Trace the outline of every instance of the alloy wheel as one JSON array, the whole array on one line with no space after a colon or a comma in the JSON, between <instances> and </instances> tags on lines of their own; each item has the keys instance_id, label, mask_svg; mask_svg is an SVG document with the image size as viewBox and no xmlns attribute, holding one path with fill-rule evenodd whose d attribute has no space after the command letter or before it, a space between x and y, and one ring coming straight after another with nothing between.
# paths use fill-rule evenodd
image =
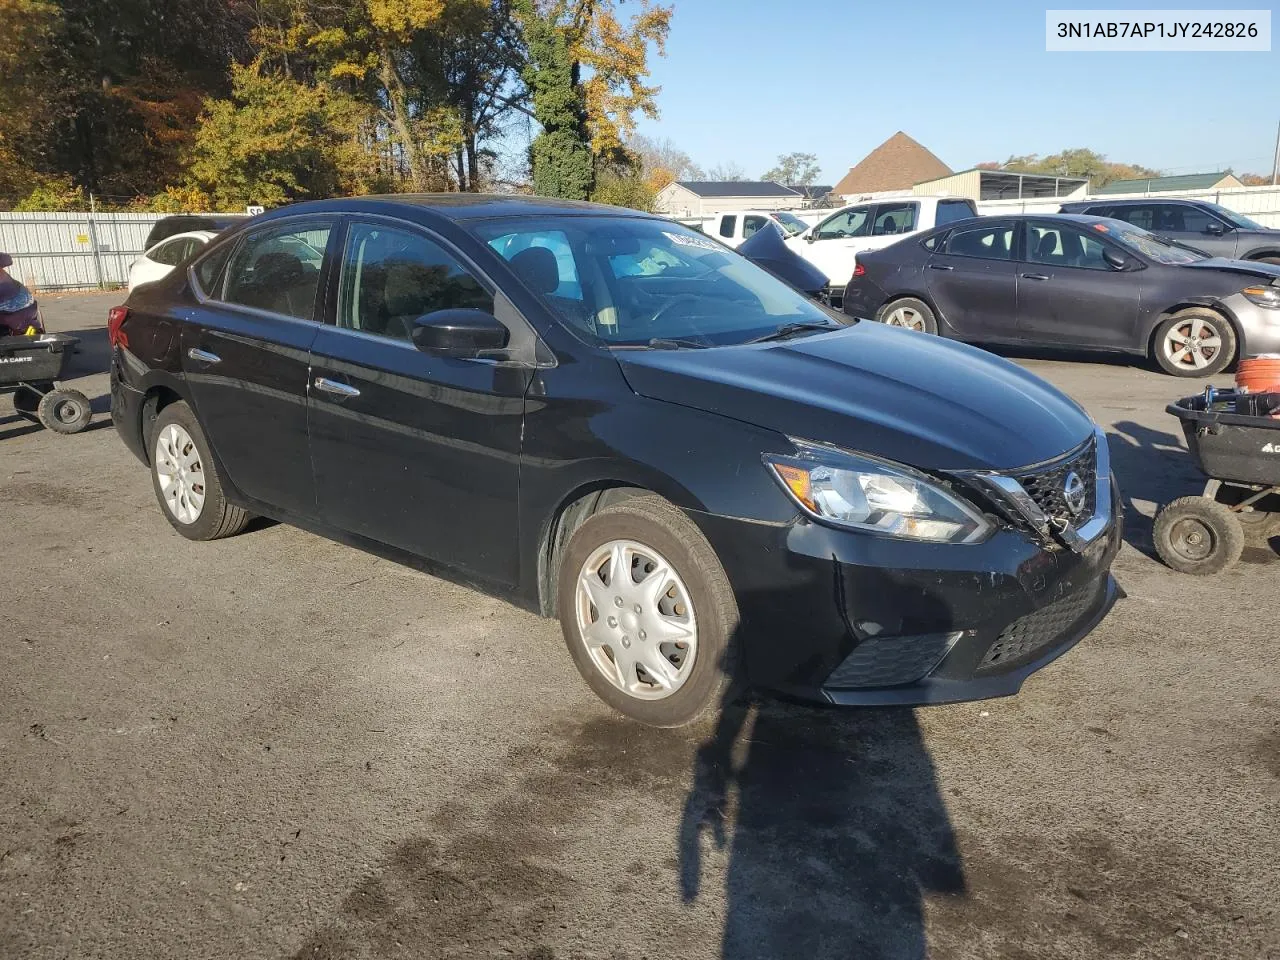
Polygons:
<instances>
[{"instance_id":1,"label":"alloy wheel","mask_svg":"<svg viewBox=\"0 0 1280 960\"><path fill-rule=\"evenodd\" d=\"M891 311L885 318L886 325L902 327L924 333L925 323L922 314L918 311L906 306L900 306Z\"/></svg>"},{"instance_id":2,"label":"alloy wheel","mask_svg":"<svg viewBox=\"0 0 1280 960\"><path fill-rule=\"evenodd\" d=\"M1172 327L1164 338L1163 349L1166 357L1173 365L1188 369L1204 369L1210 365L1223 348L1222 337L1212 324L1203 319L1193 317Z\"/></svg>"},{"instance_id":3,"label":"alloy wheel","mask_svg":"<svg viewBox=\"0 0 1280 960\"><path fill-rule=\"evenodd\" d=\"M196 523L202 513L205 501L205 477L198 449L189 433L177 423L168 423L158 434L155 451L154 466L165 506L177 521L184 524Z\"/></svg>"},{"instance_id":4,"label":"alloy wheel","mask_svg":"<svg viewBox=\"0 0 1280 960\"><path fill-rule=\"evenodd\" d=\"M601 545L588 556L579 573L576 594L576 616L579 634L596 669L615 687L632 697L648 700L664 699L679 690L692 672L697 652L697 622L689 591L671 564L657 550L632 540L614 540Z\"/></svg>"}]
</instances>

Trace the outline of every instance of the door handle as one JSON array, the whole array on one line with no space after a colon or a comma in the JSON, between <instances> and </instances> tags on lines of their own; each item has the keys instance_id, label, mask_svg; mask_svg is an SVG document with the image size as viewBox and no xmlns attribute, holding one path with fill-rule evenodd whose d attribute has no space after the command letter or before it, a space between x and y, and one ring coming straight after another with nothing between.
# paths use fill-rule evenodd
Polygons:
<instances>
[{"instance_id":1,"label":"door handle","mask_svg":"<svg viewBox=\"0 0 1280 960\"><path fill-rule=\"evenodd\" d=\"M928 268L935 270L950 271L954 270L954 266L939 264L930 264Z\"/></svg>"},{"instance_id":2,"label":"door handle","mask_svg":"<svg viewBox=\"0 0 1280 960\"><path fill-rule=\"evenodd\" d=\"M1024 273L1020 276L1025 279L1041 281L1046 281L1050 279L1048 275L1033 273Z\"/></svg>"},{"instance_id":3,"label":"door handle","mask_svg":"<svg viewBox=\"0 0 1280 960\"><path fill-rule=\"evenodd\" d=\"M188 350L189 359L208 364L215 364L221 362L221 358L217 355L207 351L197 348L192 348Z\"/></svg>"},{"instance_id":4,"label":"door handle","mask_svg":"<svg viewBox=\"0 0 1280 960\"><path fill-rule=\"evenodd\" d=\"M342 398L359 397L360 390L349 385L322 377L316 377L313 384L317 390Z\"/></svg>"}]
</instances>

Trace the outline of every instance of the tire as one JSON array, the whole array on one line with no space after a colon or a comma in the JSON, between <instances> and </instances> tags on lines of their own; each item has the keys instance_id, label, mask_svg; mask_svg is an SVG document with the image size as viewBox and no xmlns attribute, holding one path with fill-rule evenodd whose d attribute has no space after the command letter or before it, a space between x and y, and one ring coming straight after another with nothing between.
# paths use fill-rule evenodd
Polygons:
<instances>
[{"instance_id":1,"label":"tire","mask_svg":"<svg viewBox=\"0 0 1280 960\"><path fill-rule=\"evenodd\" d=\"M11 397L15 411L20 417L33 422L39 422L38 410L42 396L39 392L27 386L19 386Z\"/></svg>"},{"instance_id":2,"label":"tire","mask_svg":"<svg viewBox=\"0 0 1280 960\"><path fill-rule=\"evenodd\" d=\"M58 389L45 394L40 400L37 412L39 420L47 429L60 434L68 435L81 432L90 424L92 413L89 399L80 391L67 389Z\"/></svg>"},{"instance_id":3,"label":"tire","mask_svg":"<svg viewBox=\"0 0 1280 960\"><path fill-rule=\"evenodd\" d=\"M1153 535L1156 550L1161 559L1171 568L1183 573L1199 575L1211 575L1225 571L1239 560L1245 544L1245 535L1237 517L1224 505L1200 496L1189 496L1173 501L1161 510L1155 520Z\"/></svg>"},{"instance_id":4,"label":"tire","mask_svg":"<svg viewBox=\"0 0 1280 960\"><path fill-rule=\"evenodd\" d=\"M620 714L653 727L684 726L730 702L737 693L738 661L736 636L739 620L736 598L716 554L699 529L679 510L660 497L645 494L619 502L589 517L571 536L560 565L557 599L563 634L569 653L584 680L601 699ZM627 558L632 579L625 587L617 587L613 572L618 556ZM665 676L660 683L644 662L657 663ZM664 576L647 565L666 562L672 575ZM587 641L593 625L598 644ZM657 587L658 602L647 607ZM593 578L599 588L588 586Z\"/></svg>"},{"instance_id":5,"label":"tire","mask_svg":"<svg viewBox=\"0 0 1280 960\"><path fill-rule=\"evenodd\" d=\"M886 303L877 311L875 320L890 326L895 326L935 335L939 334L936 318L931 308L921 300L914 298L899 298Z\"/></svg>"},{"instance_id":6,"label":"tire","mask_svg":"<svg viewBox=\"0 0 1280 960\"><path fill-rule=\"evenodd\" d=\"M179 401L164 407L154 422L149 441L153 486L162 511L172 526L186 538L196 541L210 541L234 535L242 531L251 518L247 511L228 502L206 439L196 417L187 404Z\"/></svg>"},{"instance_id":7,"label":"tire","mask_svg":"<svg viewBox=\"0 0 1280 960\"><path fill-rule=\"evenodd\" d=\"M1152 352L1155 360L1164 372L1179 377L1204 377L1214 375L1227 368L1236 358L1237 338L1231 323L1219 314L1206 308L1190 308L1175 313L1160 324L1152 340ZM1205 340L1216 340L1217 344L1210 356Z\"/></svg>"}]
</instances>

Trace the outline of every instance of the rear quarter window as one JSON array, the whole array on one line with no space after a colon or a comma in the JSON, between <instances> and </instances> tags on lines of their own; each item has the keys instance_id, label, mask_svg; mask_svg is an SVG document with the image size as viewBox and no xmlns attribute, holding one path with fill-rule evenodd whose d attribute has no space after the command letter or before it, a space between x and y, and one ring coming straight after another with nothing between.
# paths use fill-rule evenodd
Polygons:
<instances>
[{"instance_id":1,"label":"rear quarter window","mask_svg":"<svg viewBox=\"0 0 1280 960\"><path fill-rule=\"evenodd\" d=\"M193 271L198 292L203 296L216 299L220 295L222 275L234 243L223 243L216 247L194 264Z\"/></svg>"}]
</instances>

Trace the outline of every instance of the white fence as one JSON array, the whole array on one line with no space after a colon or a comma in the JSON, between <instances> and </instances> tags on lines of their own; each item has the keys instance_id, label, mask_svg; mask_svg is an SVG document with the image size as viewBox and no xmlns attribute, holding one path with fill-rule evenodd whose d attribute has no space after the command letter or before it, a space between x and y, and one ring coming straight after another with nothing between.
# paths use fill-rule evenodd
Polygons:
<instances>
[{"instance_id":1,"label":"white fence","mask_svg":"<svg viewBox=\"0 0 1280 960\"><path fill-rule=\"evenodd\" d=\"M1280 187L1272 186L1163 192L1149 195L1140 193L1126 194L1108 194L1085 198L1102 202L1114 199L1144 199L1148 197L1153 201L1174 198L1207 200L1249 217L1267 227L1280 228ZM1056 212L1065 198L1030 198L1023 200L985 200L977 203L980 214L987 215L1028 212L1043 213Z\"/></svg>"},{"instance_id":2,"label":"white fence","mask_svg":"<svg viewBox=\"0 0 1280 960\"><path fill-rule=\"evenodd\" d=\"M129 265L143 251L146 237L153 224L165 215L156 213L0 213L0 251L11 254L15 263L7 272L36 291L117 286L126 283Z\"/></svg>"}]
</instances>

